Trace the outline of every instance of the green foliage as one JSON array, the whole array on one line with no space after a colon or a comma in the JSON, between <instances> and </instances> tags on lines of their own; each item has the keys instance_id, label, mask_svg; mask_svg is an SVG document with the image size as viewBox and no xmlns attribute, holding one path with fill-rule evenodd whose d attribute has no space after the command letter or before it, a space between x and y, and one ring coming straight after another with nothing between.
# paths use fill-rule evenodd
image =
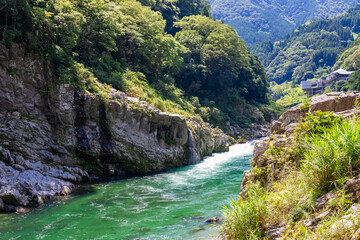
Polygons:
<instances>
[{"instance_id":1,"label":"green foliage","mask_svg":"<svg viewBox=\"0 0 360 240\"><path fill-rule=\"evenodd\" d=\"M226 220L221 229L224 234L228 237L232 239L260 239L263 237L264 233L266 210L266 197L267 199L266 191L257 185L253 185L247 193L247 198L236 201L232 200L231 210L225 205L225 212Z\"/></svg>"},{"instance_id":2,"label":"green foliage","mask_svg":"<svg viewBox=\"0 0 360 240\"><path fill-rule=\"evenodd\" d=\"M348 211L354 200L342 189L344 182L360 173L360 122L358 118L344 120L329 113L316 112L313 115L309 114L295 130L293 143L283 148L277 148L269 143L270 150L267 151L267 158L273 165L251 170L246 188L250 189L249 196L234 203L231 211L227 208L225 212L227 219L222 228L222 233L232 239L254 238L259 239L263 237L264 231L275 226L287 226L282 238L287 239L350 239L355 231L359 228L359 215ZM262 174L264 168L272 168L262 179L269 179L274 172L283 171L282 175L278 175L266 188L262 188L251 180L252 175ZM321 208L316 207L316 201L320 196L331 191L332 195L331 199ZM309 229L304 223L317 218L321 213L326 213L326 217L320 218L316 230ZM351 226L339 224L332 226L347 214L352 214L351 218L355 224ZM256 216L257 221L253 222L245 217L252 215L253 206L257 206L258 212ZM296 161L299 164L285 165L280 163L289 163L288 155L294 152L292 161ZM254 188L259 194L254 198L252 192Z\"/></svg>"},{"instance_id":3,"label":"green foliage","mask_svg":"<svg viewBox=\"0 0 360 240\"><path fill-rule=\"evenodd\" d=\"M174 23L186 16L197 15L202 15L208 17L212 17L210 4L209 4L208 0L138 0L145 6L150 6L153 11L157 11L162 13L164 20L166 20L166 24L165 31L170 34L175 35L178 29L174 27Z\"/></svg>"},{"instance_id":4,"label":"green foliage","mask_svg":"<svg viewBox=\"0 0 360 240\"><path fill-rule=\"evenodd\" d=\"M328 129L332 127L336 124L340 124L343 120L344 119L340 116L336 116L331 112L327 112L317 111L313 113L307 113L305 119L299 125L295 130L295 135L300 137L301 139L305 136L311 136L315 134L324 134Z\"/></svg>"},{"instance_id":5,"label":"green foliage","mask_svg":"<svg viewBox=\"0 0 360 240\"><path fill-rule=\"evenodd\" d=\"M335 84L331 87L337 91L359 91L360 89L360 71L357 71L350 75L350 79L347 81L339 81L335 83Z\"/></svg>"},{"instance_id":6,"label":"green foliage","mask_svg":"<svg viewBox=\"0 0 360 240\"><path fill-rule=\"evenodd\" d=\"M14 40L22 40L22 38L26 32L27 28L31 27L32 22L31 15L31 8L29 4L28 0L0 0L0 33L1 31L0 40L0 44L11 45Z\"/></svg>"},{"instance_id":7,"label":"green foliage","mask_svg":"<svg viewBox=\"0 0 360 240\"><path fill-rule=\"evenodd\" d=\"M1 16L0 21L1 43L10 45L14 42L26 42L29 49L41 55L48 66L53 69L54 79L52 85L68 83L98 95L104 100L108 99L106 90L95 82L98 80L141 100L147 101L162 111L169 111L187 115L191 114L199 116L216 126L226 127L225 121L229 121L234 125L248 126L256 119L243 113L245 108L260 108L260 104L267 104L267 81L264 70L257 58L251 56L244 42L239 39L234 29L218 21L212 20L208 0L143 0L139 2L135 0L88 0L30 1L12 0L0 5ZM7 73L13 74L12 68Z\"/></svg>"},{"instance_id":8,"label":"green foliage","mask_svg":"<svg viewBox=\"0 0 360 240\"><path fill-rule=\"evenodd\" d=\"M317 20L300 26L290 34L286 36L283 41L272 43L268 41L260 44L253 49L253 53L258 56L265 66L270 80L278 83L282 83L286 81L290 81L297 83L315 78L319 78L327 74L331 71L339 56L354 39L353 37L358 30L358 21L360 14L360 6L349 9L345 14L336 17L323 20ZM351 59L343 65L350 65ZM351 52L346 53L348 56ZM341 65L339 62L337 66Z\"/></svg>"},{"instance_id":9,"label":"green foliage","mask_svg":"<svg viewBox=\"0 0 360 240\"><path fill-rule=\"evenodd\" d=\"M250 102L267 102L266 94L267 90L267 79L263 68L258 59L250 55L244 41L239 39L234 29L222 23L203 16L197 16L185 17L179 22L174 25L182 30L176 34L176 39L187 48L184 57L184 64L177 78L177 83L187 94L195 96L199 98L200 103L206 107L214 107L218 109L222 112L216 123L219 124L229 121L234 125L246 126L251 122L248 116L244 118L240 112L240 108Z\"/></svg>"},{"instance_id":10,"label":"green foliage","mask_svg":"<svg viewBox=\"0 0 360 240\"><path fill-rule=\"evenodd\" d=\"M270 82L270 90L271 94L276 101L276 103L277 103L284 107L288 107L293 106L297 104L302 103L308 100L308 97L307 97L305 92L301 90L300 86L290 82L285 82L281 84L278 84L274 82Z\"/></svg>"},{"instance_id":11,"label":"green foliage","mask_svg":"<svg viewBox=\"0 0 360 240\"><path fill-rule=\"evenodd\" d=\"M354 6L360 2L357 0L324 0L320 1L308 0L295 0L289 1L277 0L265 1L245 0L241 1L231 0L211 0L212 9L214 14L217 19L223 19L228 24L235 28L241 38L243 39L251 46L266 40L276 41L281 39L287 34L300 25L315 19L323 19L327 17L333 17L343 13L351 6Z\"/></svg>"},{"instance_id":12,"label":"green foliage","mask_svg":"<svg viewBox=\"0 0 360 240\"><path fill-rule=\"evenodd\" d=\"M339 56L332 70L336 70L340 68L345 69L351 71L355 71L360 69L360 38L357 38L349 47ZM357 27L359 26L358 24Z\"/></svg>"},{"instance_id":13,"label":"green foliage","mask_svg":"<svg viewBox=\"0 0 360 240\"><path fill-rule=\"evenodd\" d=\"M302 172L306 177L308 184L312 186L317 193L321 194L342 185L349 177L354 176L360 173L360 122L356 121L346 121L341 124L337 124L333 127L320 135L313 135L306 140L306 147L305 158L303 163Z\"/></svg>"}]
</instances>

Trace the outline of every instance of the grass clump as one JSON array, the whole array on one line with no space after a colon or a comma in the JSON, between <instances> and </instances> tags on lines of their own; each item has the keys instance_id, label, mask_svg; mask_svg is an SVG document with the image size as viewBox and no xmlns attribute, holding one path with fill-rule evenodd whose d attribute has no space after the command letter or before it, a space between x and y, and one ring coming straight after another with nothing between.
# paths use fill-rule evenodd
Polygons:
<instances>
[{"instance_id":1,"label":"grass clump","mask_svg":"<svg viewBox=\"0 0 360 240\"><path fill-rule=\"evenodd\" d=\"M265 226L266 206L266 200L267 198L266 191L258 184L253 186L248 190L246 199L235 201L232 199L231 209L225 206L226 210L225 213L227 220L222 226L222 231L226 232L227 236L233 239L258 239L263 237L263 231Z\"/></svg>"},{"instance_id":2,"label":"grass clump","mask_svg":"<svg viewBox=\"0 0 360 240\"><path fill-rule=\"evenodd\" d=\"M337 124L320 135L313 134L306 139L306 149L301 170L302 174L304 174L306 183L313 188L318 196L342 185L350 177L360 173L360 121L346 121L341 124Z\"/></svg>"}]
</instances>

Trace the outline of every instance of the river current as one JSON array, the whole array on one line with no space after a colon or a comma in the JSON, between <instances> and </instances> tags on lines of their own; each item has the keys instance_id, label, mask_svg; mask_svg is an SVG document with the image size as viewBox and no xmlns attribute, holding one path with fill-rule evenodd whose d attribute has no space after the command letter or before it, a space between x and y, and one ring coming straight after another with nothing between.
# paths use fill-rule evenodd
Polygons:
<instances>
[{"instance_id":1,"label":"river current","mask_svg":"<svg viewBox=\"0 0 360 240\"><path fill-rule=\"evenodd\" d=\"M129 240L136 239L157 240L168 239L174 240L211 239L218 235L217 225L207 225L204 220L216 216L221 217L224 209L223 204L229 205L231 197L236 198L239 191L244 170L250 169L250 160L255 142L231 146L229 152L216 154L206 158L201 163L157 174L131 178L114 180L109 182L84 186L82 191L67 199L34 209L27 214L14 214L0 215L0 239L48 239L52 240L75 239L114 239Z\"/></svg>"}]
</instances>

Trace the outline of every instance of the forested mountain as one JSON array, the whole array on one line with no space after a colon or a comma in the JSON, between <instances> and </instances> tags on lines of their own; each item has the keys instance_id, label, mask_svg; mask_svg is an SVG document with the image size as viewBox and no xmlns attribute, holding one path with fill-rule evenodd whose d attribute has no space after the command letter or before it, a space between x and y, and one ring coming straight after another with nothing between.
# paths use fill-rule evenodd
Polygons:
<instances>
[{"instance_id":1,"label":"forested mountain","mask_svg":"<svg viewBox=\"0 0 360 240\"><path fill-rule=\"evenodd\" d=\"M270 0L210 0L214 16L218 19L223 19L226 23L235 28L241 38L245 40L250 45L256 44L266 40L276 41L281 39L287 34L300 25L315 19L323 19L341 14L346 11L349 7L360 3L360 0Z\"/></svg>"},{"instance_id":2,"label":"forested mountain","mask_svg":"<svg viewBox=\"0 0 360 240\"><path fill-rule=\"evenodd\" d=\"M278 42L265 41L255 47L254 52L264 64L270 80L278 83L282 83L286 81L292 81L296 84L309 79L318 78L329 73L333 67L341 53L353 42L360 30L360 6L349 9L344 15L324 20L317 20L300 26L283 40Z\"/></svg>"},{"instance_id":3,"label":"forested mountain","mask_svg":"<svg viewBox=\"0 0 360 240\"><path fill-rule=\"evenodd\" d=\"M90 79L97 79L141 100L149 102L154 106L164 111L200 116L214 125L224 127L227 120L234 125L246 126L256 119L248 115L262 104L267 102L267 80L264 69L256 57L251 56L245 42L239 39L234 29L210 18L210 8L207 0L195 0L191 1L181 0L174 1L160 0L116 0L112 1L102 0L87 0L75 1L71 0L45 1L12 0L0 3L0 43L9 46L15 43L26 44L29 52L40 54L53 70L51 85L62 83L69 83L93 92L98 92L89 85Z\"/></svg>"}]
</instances>

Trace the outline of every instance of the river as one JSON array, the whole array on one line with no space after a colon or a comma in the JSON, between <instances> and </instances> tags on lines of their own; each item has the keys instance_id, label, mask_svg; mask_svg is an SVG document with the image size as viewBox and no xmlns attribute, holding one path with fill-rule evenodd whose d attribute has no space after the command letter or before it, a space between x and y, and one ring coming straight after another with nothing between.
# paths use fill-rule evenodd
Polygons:
<instances>
[{"instance_id":1,"label":"river","mask_svg":"<svg viewBox=\"0 0 360 240\"><path fill-rule=\"evenodd\" d=\"M204 220L216 216L221 217L223 209L223 204L229 204L231 197L236 198L239 191L244 170L250 169L250 160L255 141L247 143L231 146L229 152L216 154L206 158L201 163L161 173L146 176L114 180L109 182L84 186L81 191L67 199L37 208L25 214L8 214L0 215L0 239L48 239L52 240L75 239L143 239L156 240L167 239L172 240L211 239L219 233L215 225L206 225Z\"/></svg>"}]
</instances>

